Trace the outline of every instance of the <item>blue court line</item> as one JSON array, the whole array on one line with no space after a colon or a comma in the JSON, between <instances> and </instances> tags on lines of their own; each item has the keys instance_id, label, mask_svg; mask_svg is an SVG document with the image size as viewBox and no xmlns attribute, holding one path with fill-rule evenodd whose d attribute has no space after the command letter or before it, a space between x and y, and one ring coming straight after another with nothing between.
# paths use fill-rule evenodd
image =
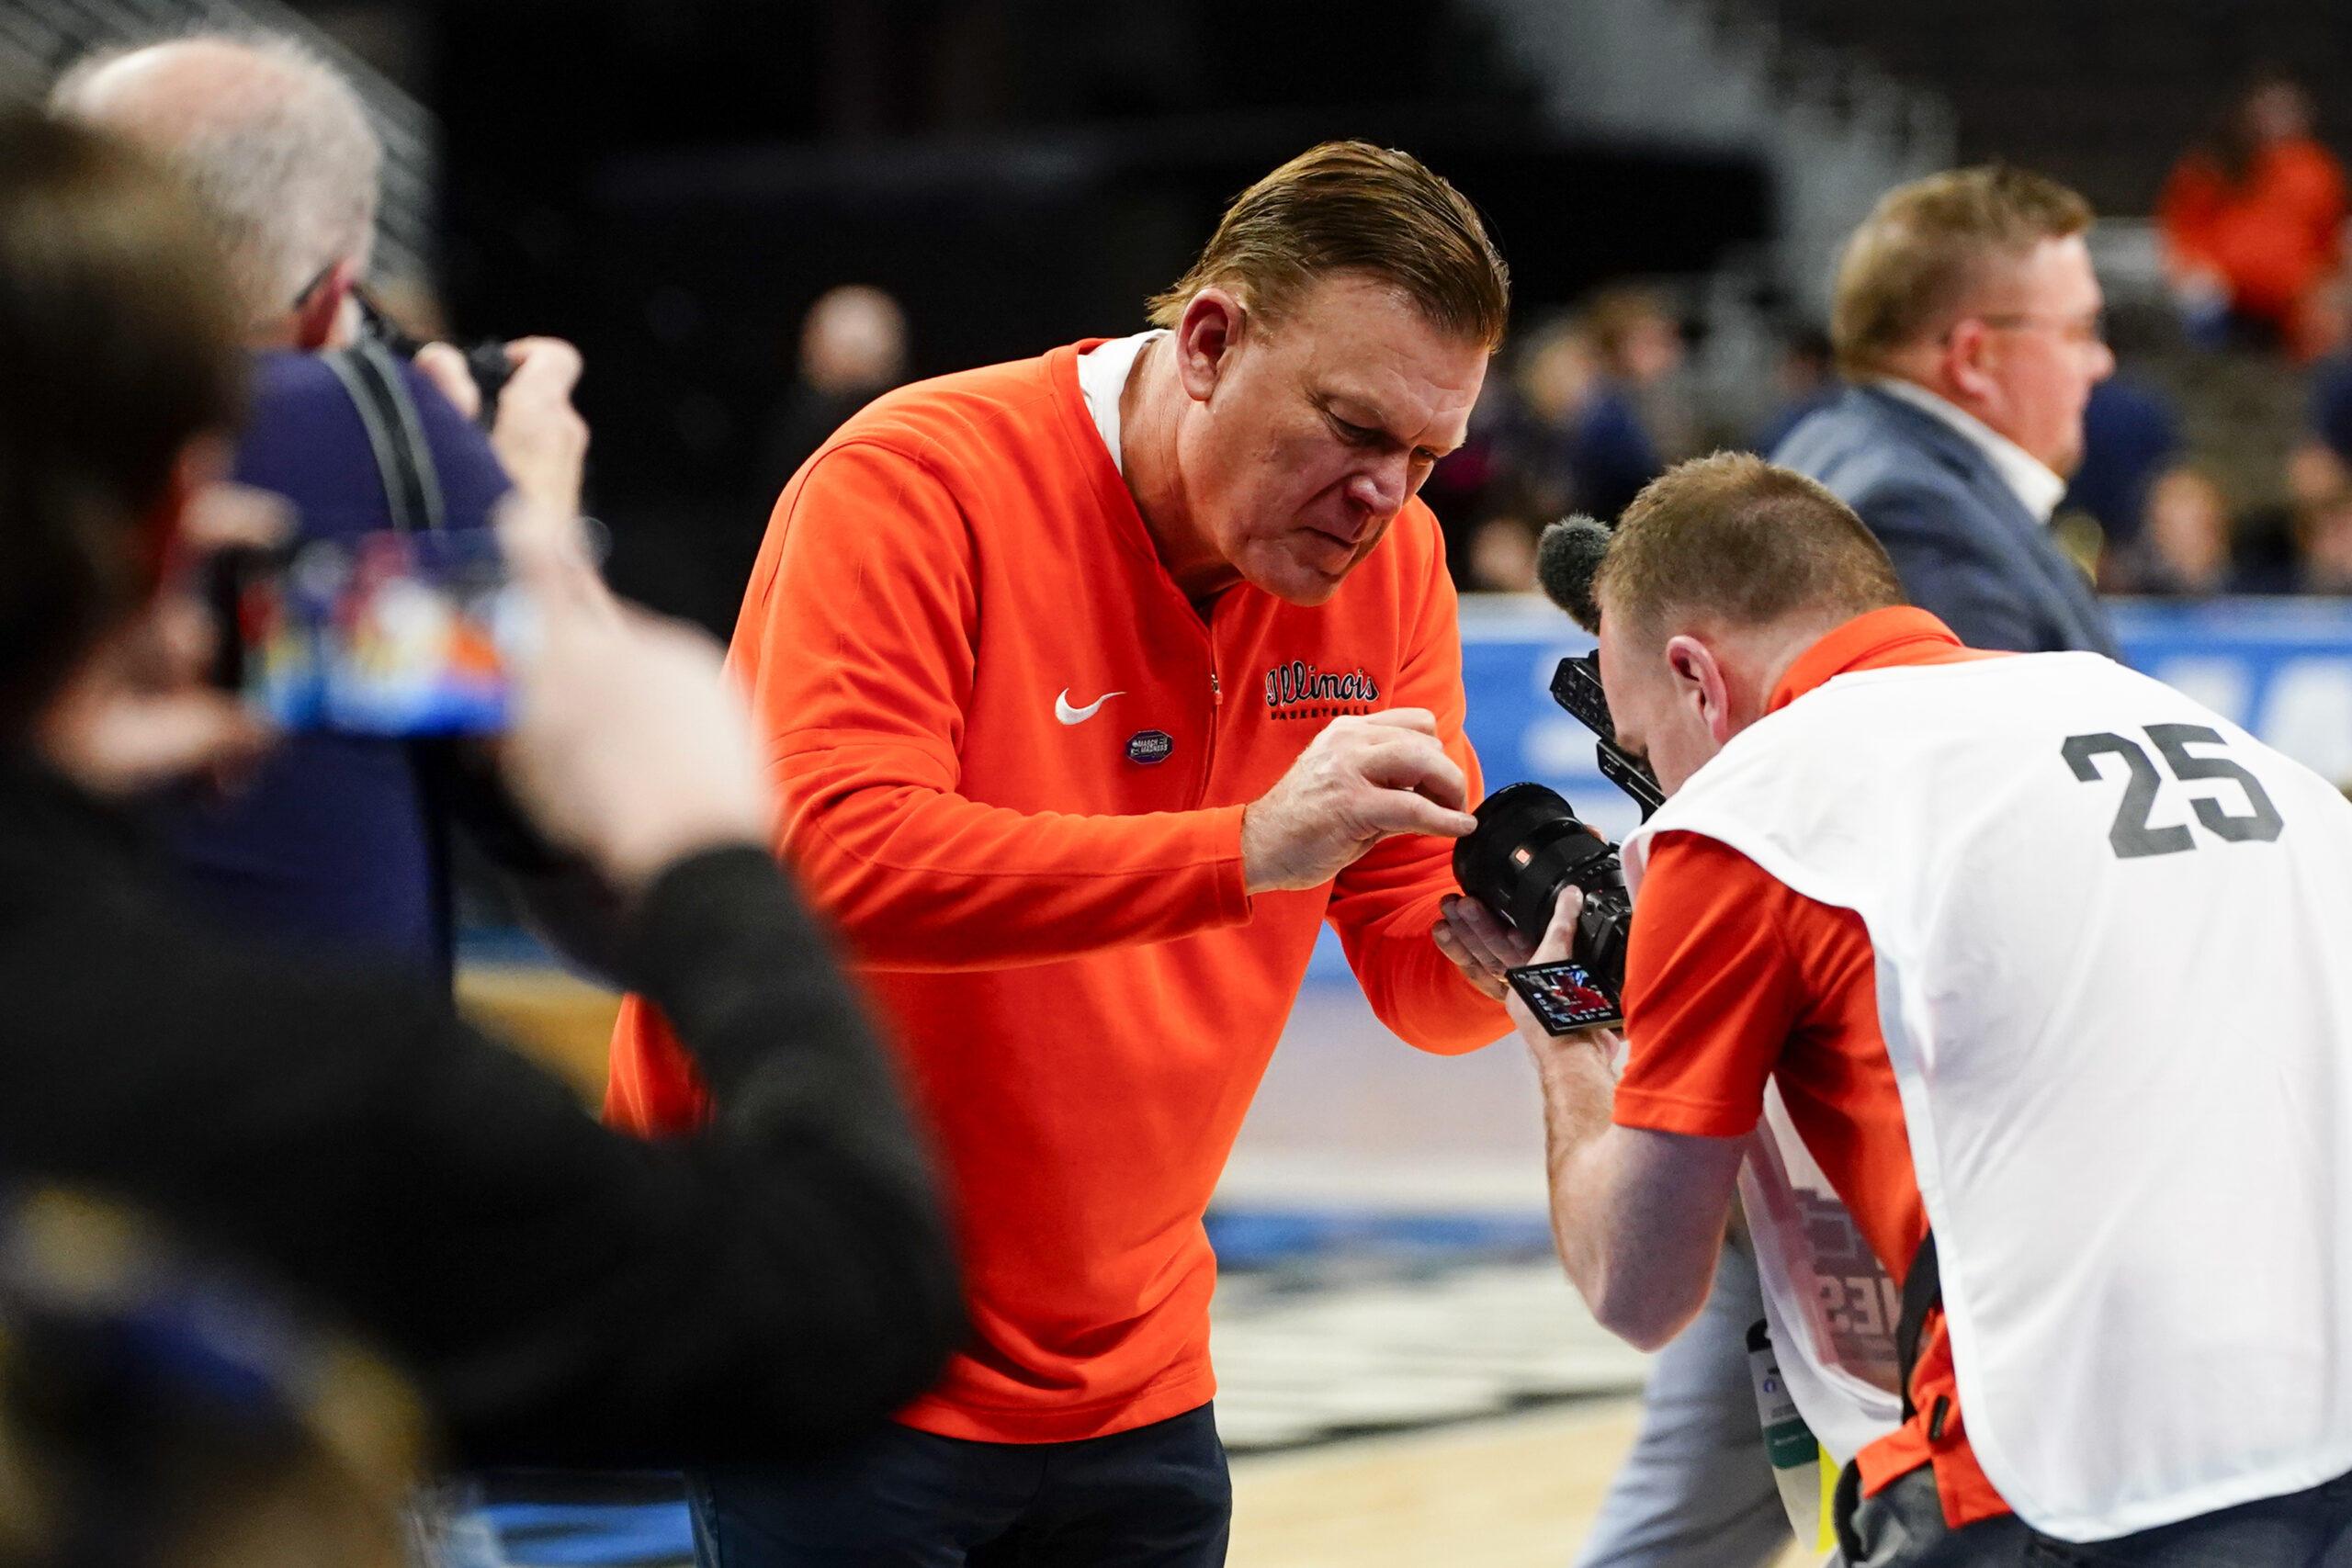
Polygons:
<instances>
[{"instance_id":1,"label":"blue court line","mask_svg":"<svg viewBox=\"0 0 2352 1568\"><path fill-rule=\"evenodd\" d=\"M692 1529L685 1503L615 1505L509 1503L490 1505L486 1511L498 1530L506 1557L520 1568L613 1568L634 1564L678 1562L693 1558Z\"/></svg>"},{"instance_id":2,"label":"blue court line","mask_svg":"<svg viewBox=\"0 0 2352 1568\"><path fill-rule=\"evenodd\" d=\"M1221 1268L1250 1269L1343 1255L1437 1263L1474 1261L1485 1258L1549 1253L1553 1244L1547 1217L1541 1213L1404 1213L1325 1209L1218 1208L1208 1213L1204 1225Z\"/></svg>"}]
</instances>

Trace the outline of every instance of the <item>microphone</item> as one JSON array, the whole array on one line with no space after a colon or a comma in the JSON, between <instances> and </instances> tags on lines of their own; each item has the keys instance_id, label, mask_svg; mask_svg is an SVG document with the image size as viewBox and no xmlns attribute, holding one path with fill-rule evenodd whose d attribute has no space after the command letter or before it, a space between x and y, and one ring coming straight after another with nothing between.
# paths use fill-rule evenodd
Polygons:
<instances>
[{"instance_id":1,"label":"microphone","mask_svg":"<svg viewBox=\"0 0 2352 1568\"><path fill-rule=\"evenodd\" d=\"M1597 636L1600 616L1592 594L1592 582L1611 537L1611 528L1587 514L1574 514L1548 525L1540 538L1536 573L1543 592L1588 632Z\"/></svg>"}]
</instances>

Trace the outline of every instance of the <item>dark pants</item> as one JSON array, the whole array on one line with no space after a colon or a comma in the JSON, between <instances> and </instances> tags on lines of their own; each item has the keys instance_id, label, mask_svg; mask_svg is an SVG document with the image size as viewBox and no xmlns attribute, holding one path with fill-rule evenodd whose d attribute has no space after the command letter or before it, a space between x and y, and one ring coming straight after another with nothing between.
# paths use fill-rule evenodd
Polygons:
<instances>
[{"instance_id":1,"label":"dark pants","mask_svg":"<svg viewBox=\"0 0 2352 1568\"><path fill-rule=\"evenodd\" d=\"M2250 1503L2117 1540L2077 1545L2042 1536L2011 1515L1950 1530L1945 1527L1931 1472L1923 1466L1860 1502L1851 1520L1856 1551L1848 1552L1846 1568L2352 1568L2352 1474L2298 1494Z\"/></svg>"},{"instance_id":2,"label":"dark pants","mask_svg":"<svg viewBox=\"0 0 2352 1568\"><path fill-rule=\"evenodd\" d=\"M1209 1405L1182 1416L1112 1436L1061 1443L1010 1444L956 1439L897 1426L836 1460L804 1466L729 1469L688 1475L698 1568L1218 1568L1225 1562L1231 1496L1224 1452Z\"/></svg>"}]
</instances>

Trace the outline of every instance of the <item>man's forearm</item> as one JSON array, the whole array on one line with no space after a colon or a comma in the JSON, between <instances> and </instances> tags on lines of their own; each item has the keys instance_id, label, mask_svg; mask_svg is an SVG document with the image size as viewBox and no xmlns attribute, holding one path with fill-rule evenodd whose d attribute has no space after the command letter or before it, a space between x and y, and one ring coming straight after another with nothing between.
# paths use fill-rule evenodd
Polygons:
<instances>
[{"instance_id":1,"label":"man's forearm","mask_svg":"<svg viewBox=\"0 0 2352 1568\"><path fill-rule=\"evenodd\" d=\"M1610 1126L1615 1083L1600 1044L1582 1035L1555 1039L1532 1050L1544 1103L1547 1182L1555 1243L1572 1280L1599 1313L1608 1281L1608 1184L1603 1172L1594 1168L1597 1147Z\"/></svg>"},{"instance_id":2,"label":"man's forearm","mask_svg":"<svg viewBox=\"0 0 2352 1568\"><path fill-rule=\"evenodd\" d=\"M811 899L841 930L858 964L875 969L936 971L990 969L1054 962L1118 946L1178 939L1247 921L1251 907L1242 881L1239 806L1128 816L1019 811L983 804L935 788L899 784L852 784L815 773L786 780L786 795L811 802L787 814L784 849Z\"/></svg>"},{"instance_id":3,"label":"man's forearm","mask_svg":"<svg viewBox=\"0 0 2352 1568\"><path fill-rule=\"evenodd\" d=\"M1611 1117L1615 1084L1599 1035L1577 1035L1548 1040L1533 1048L1545 1104L1548 1179L1555 1238L1569 1277L1604 1327L1643 1348L1656 1349L1678 1334L1704 1303L1745 1141L1665 1134L1616 1125Z\"/></svg>"}]
</instances>

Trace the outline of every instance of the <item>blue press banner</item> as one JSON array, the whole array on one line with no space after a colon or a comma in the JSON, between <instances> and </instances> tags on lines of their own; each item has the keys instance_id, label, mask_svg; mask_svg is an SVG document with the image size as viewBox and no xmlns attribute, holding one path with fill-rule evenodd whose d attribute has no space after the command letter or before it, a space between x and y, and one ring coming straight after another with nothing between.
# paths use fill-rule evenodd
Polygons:
<instances>
[{"instance_id":1,"label":"blue press banner","mask_svg":"<svg viewBox=\"0 0 2352 1568\"><path fill-rule=\"evenodd\" d=\"M2352 599L2229 599L2189 604L2119 600L2109 606L2126 658L2132 666L2166 682L2340 784L2352 784ZM1468 734L1480 757L1487 788L1525 777L1550 784L1613 839L1632 829L1639 818L1632 804L1594 769L1591 735L1550 699L1548 684L1558 658L1590 650L1594 640L1548 603L1535 596L1466 596L1461 609Z\"/></svg>"}]
</instances>

